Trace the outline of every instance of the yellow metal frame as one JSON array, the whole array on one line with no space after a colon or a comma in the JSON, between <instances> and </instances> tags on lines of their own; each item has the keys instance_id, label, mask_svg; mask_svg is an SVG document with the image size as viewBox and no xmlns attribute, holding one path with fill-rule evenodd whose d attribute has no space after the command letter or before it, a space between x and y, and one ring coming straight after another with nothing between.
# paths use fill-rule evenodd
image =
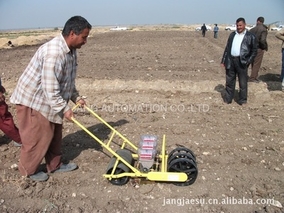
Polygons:
<instances>
[{"instance_id":1,"label":"yellow metal frame","mask_svg":"<svg viewBox=\"0 0 284 213\"><path fill-rule=\"evenodd\" d=\"M110 180L114 178L121 178L126 176L134 178L145 178L152 181L158 181L181 182L185 182L188 178L186 173L180 172L167 172L167 163L168 155L166 154L165 143L165 135L163 135L162 147L162 151L158 156L161 166L159 171L155 170L151 170L148 172L142 172L132 165L125 160L112 149L110 145L116 135L117 136L122 139L122 143L120 149L130 148L126 147L129 146L135 151L138 152L138 147L136 146L109 124L104 120L90 108L86 106L83 107L101 122L107 126L112 132L110 138L107 142L104 142L97 137L80 123L80 122L73 117L72 121L76 124L94 139L104 148L109 151L112 155L116 157L116 160L112 170L111 174L103 174L104 177ZM130 169L131 172L126 172L119 174L114 174L116 169L119 162L121 162ZM138 161L138 154L133 153L132 156L134 160ZM80 105L76 105L72 110L74 111Z\"/></svg>"}]
</instances>

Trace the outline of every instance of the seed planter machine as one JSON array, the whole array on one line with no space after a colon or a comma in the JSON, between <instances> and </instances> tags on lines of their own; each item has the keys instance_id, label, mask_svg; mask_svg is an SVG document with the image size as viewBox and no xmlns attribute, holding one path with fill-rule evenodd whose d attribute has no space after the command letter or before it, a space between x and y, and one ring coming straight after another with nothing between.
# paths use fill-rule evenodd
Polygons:
<instances>
[{"instance_id":1,"label":"seed planter machine","mask_svg":"<svg viewBox=\"0 0 284 213\"><path fill-rule=\"evenodd\" d=\"M158 137L154 135L142 135L138 146L136 146L87 106L83 106L87 111L111 130L110 139L106 142L102 141L85 127L76 119L72 117L72 121L76 124L100 144L105 149L109 152L112 156L106 170L106 172L103 176L111 183L115 185L123 185L127 183L130 178L137 179L142 179L150 181L163 182L170 182L176 185L185 186L193 184L198 176L198 172L196 158L193 152L188 148L181 146L177 147L168 154L166 150L166 140L165 135L163 135L161 147L161 151L157 151L158 143ZM113 150L114 139L116 139L119 138L119 144L117 149ZM74 110L80 106L76 105L73 109Z\"/></svg>"}]
</instances>

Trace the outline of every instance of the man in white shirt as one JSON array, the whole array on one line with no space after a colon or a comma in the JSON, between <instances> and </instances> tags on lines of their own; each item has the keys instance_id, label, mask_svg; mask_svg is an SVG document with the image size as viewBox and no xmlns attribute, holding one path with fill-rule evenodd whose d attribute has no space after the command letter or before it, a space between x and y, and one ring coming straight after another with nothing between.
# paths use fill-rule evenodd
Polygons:
<instances>
[{"instance_id":1,"label":"man in white shirt","mask_svg":"<svg viewBox=\"0 0 284 213\"><path fill-rule=\"evenodd\" d=\"M228 104L232 103L234 97L236 78L238 75L239 85L239 98L238 102L241 106L247 103L248 84L247 81L248 71L248 67L253 61L257 53L257 45L255 36L250 32L246 31L246 23L244 18L237 18L236 23L237 30L231 33L228 39L221 62L221 64L225 67L226 71L226 87L224 97L224 102Z\"/></svg>"}]
</instances>

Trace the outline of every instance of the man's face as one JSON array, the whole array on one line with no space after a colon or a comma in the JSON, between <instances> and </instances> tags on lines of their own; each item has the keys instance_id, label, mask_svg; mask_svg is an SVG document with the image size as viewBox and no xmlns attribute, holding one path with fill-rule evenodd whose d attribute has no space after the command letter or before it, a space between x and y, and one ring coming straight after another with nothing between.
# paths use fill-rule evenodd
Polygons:
<instances>
[{"instance_id":1,"label":"man's face","mask_svg":"<svg viewBox=\"0 0 284 213\"><path fill-rule=\"evenodd\" d=\"M246 24L242 21L240 21L236 23L237 28L237 32L240 33L241 33L245 30Z\"/></svg>"},{"instance_id":2,"label":"man's face","mask_svg":"<svg viewBox=\"0 0 284 213\"><path fill-rule=\"evenodd\" d=\"M87 40L90 30L87 28L86 28L78 35L74 34L76 33L71 32L72 42L71 46L72 46L73 49L77 49L81 48L81 46L85 44L86 42L87 44Z\"/></svg>"}]
</instances>

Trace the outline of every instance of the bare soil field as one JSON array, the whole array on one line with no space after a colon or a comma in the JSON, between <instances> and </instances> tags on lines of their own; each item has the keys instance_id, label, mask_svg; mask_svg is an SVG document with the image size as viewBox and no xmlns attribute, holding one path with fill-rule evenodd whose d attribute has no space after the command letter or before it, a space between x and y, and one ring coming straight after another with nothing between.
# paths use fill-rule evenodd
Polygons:
<instances>
[{"instance_id":1,"label":"bare soil field","mask_svg":"<svg viewBox=\"0 0 284 213\"><path fill-rule=\"evenodd\" d=\"M83 130L74 123L65 121L64 126L63 151L63 162L75 162L79 168L73 172L51 174L47 182L35 182L20 176L17 166L20 148L14 146L1 131L0 141L0 211L12 213L19 212L61 212L88 213L99 212L103 213L182 212L247 213L284 212L284 141L283 137L284 97L279 78L281 63L280 41L276 39L273 32L269 32L268 38L269 50L265 54L259 75L260 83L249 83L248 106L244 107L234 102L228 105L224 104L222 98L225 80L225 71L219 64L230 32L220 30L218 39L213 39L213 32L207 32L206 37L202 37L200 32L186 29L166 29L160 28L112 32L94 32L88 40L87 44L78 50L78 74L76 85L82 95L86 96L88 105L105 120L133 143L138 145L141 135L150 134L159 136L158 149L161 149L162 137L166 136L166 149L168 153L180 145L190 148L196 156L198 175L195 182L188 186L178 186L169 182L155 182L143 181L134 184L132 179L126 185L115 186L102 176L106 171L111 155ZM7 101L11 112L15 115L15 107L8 101L20 75L39 46L41 42L34 45L17 45L12 48L0 48L0 72L3 84L7 91ZM111 136L110 131L86 111L76 111L76 119L103 141L108 141Z\"/></svg>"}]
</instances>

